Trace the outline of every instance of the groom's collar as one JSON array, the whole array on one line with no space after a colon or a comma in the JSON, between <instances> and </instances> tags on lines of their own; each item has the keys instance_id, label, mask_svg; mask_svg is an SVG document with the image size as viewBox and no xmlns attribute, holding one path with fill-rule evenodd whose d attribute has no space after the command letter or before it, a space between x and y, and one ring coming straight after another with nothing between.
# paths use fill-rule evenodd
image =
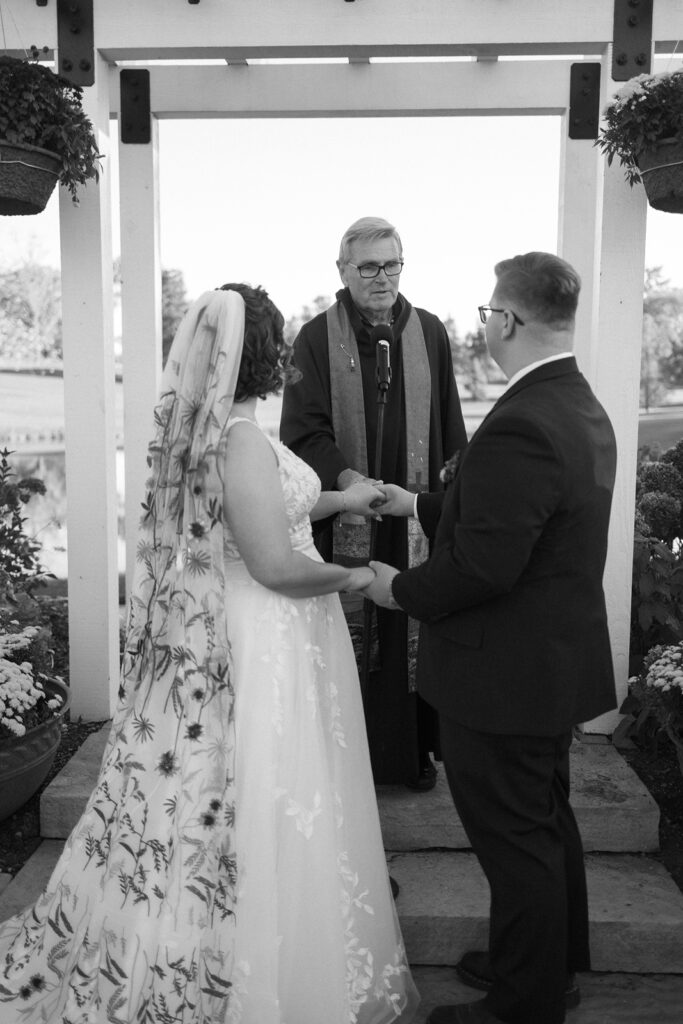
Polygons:
<instances>
[{"instance_id":1,"label":"groom's collar","mask_svg":"<svg viewBox=\"0 0 683 1024\"><path fill-rule=\"evenodd\" d=\"M538 360L526 365L515 373L508 381L502 394L504 394L508 391L519 381L528 374L542 366L562 359L573 358L573 351L566 351Z\"/></svg>"}]
</instances>

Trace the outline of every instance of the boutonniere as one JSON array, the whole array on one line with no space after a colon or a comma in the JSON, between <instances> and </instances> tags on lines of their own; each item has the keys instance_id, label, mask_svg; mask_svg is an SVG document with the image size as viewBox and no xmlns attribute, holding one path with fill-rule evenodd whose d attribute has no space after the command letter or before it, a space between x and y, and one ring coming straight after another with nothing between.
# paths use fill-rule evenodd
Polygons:
<instances>
[{"instance_id":1,"label":"boutonniere","mask_svg":"<svg viewBox=\"0 0 683 1024\"><path fill-rule=\"evenodd\" d=\"M445 463L439 474L440 479L445 487L452 482L456 474L461 455L461 450L457 450Z\"/></svg>"}]
</instances>

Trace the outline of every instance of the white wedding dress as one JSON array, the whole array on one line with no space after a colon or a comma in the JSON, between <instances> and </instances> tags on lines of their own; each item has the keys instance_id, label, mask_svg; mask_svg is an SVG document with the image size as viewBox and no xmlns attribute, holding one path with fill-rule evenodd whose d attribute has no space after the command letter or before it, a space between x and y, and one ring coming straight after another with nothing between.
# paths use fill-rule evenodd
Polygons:
<instances>
[{"instance_id":1,"label":"white wedding dress","mask_svg":"<svg viewBox=\"0 0 683 1024\"><path fill-rule=\"evenodd\" d=\"M234 809L219 823L208 787L223 753L215 742L201 761L191 761L198 727L180 725L153 693L145 698L145 717L137 709L134 728L115 723L97 787L44 893L34 907L0 925L0 1018L4 1024L379 1024L410 1020L419 999L410 975L389 884L370 765L355 658L338 595L293 600L266 589L251 578L226 527L225 532L225 593L234 695ZM293 548L318 561L308 516L321 491L317 475L284 446L274 441ZM222 846L231 853L211 859L203 836L220 826L228 830ZM173 822L199 816L197 838L188 840ZM170 796L176 765L189 764L180 792ZM127 875L132 836L136 836L136 870ZM144 819L133 828L128 812L144 805ZM225 912L206 911L209 890ZM234 914L221 896L234 885Z\"/></svg>"}]
</instances>

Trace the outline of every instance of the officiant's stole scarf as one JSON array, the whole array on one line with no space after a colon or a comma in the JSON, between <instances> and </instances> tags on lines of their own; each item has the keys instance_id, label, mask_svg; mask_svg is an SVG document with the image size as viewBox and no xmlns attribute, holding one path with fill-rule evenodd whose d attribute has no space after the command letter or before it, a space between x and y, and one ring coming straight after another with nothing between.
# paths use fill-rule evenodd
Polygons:
<instances>
[{"instance_id":1,"label":"officiant's stole scarf","mask_svg":"<svg viewBox=\"0 0 683 1024\"><path fill-rule=\"evenodd\" d=\"M373 475L368 464L362 376L356 339L347 313L341 302L327 309L327 319L333 427L337 446L344 454L350 466L365 475ZM406 419L406 489L415 493L429 488L429 436L431 389L431 377L424 335L419 318L413 308L402 334L402 353L404 400ZM333 531L333 560L346 565L366 564L370 555L370 523L362 517L347 513L335 519ZM408 542L408 563L410 567L420 564L429 557L428 542L416 517L407 518ZM417 623L409 620L409 638L417 634Z\"/></svg>"}]
</instances>

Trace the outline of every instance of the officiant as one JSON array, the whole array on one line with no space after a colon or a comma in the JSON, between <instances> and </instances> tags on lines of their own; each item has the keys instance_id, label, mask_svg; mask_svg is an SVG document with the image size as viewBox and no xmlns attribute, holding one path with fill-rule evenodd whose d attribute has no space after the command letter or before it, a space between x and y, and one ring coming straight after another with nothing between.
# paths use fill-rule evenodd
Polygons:
<instances>
[{"instance_id":1,"label":"officiant","mask_svg":"<svg viewBox=\"0 0 683 1024\"><path fill-rule=\"evenodd\" d=\"M378 418L377 347L371 331L379 325L389 326L391 379L384 408L379 478L415 492L440 488L439 474L444 462L465 445L467 439L454 375L449 340L443 323L427 310L413 307L398 289L404 261L401 239L395 227L381 218L365 217L352 224L342 236L337 264L343 286L333 306L302 326L294 345L294 361L303 376L284 390L280 439L316 471L324 489L345 489L357 480L375 477ZM414 679L418 625L412 620L379 608L372 624L369 683L363 696L375 784L404 783L417 790L431 790L437 777L430 753L439 759L437 714L417 695ZM371 526L356 517L342 516L316 523L315 542L323 558L352 565L368 561ZM375 558L405 569L428 558L428 543L416 520L387 517L376 527Z\"/></svg>"}]
</instances>

